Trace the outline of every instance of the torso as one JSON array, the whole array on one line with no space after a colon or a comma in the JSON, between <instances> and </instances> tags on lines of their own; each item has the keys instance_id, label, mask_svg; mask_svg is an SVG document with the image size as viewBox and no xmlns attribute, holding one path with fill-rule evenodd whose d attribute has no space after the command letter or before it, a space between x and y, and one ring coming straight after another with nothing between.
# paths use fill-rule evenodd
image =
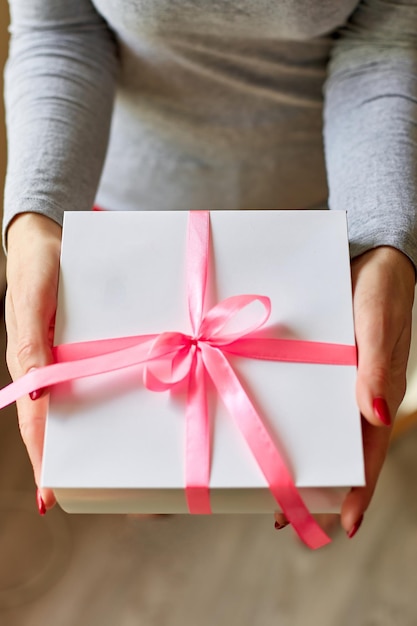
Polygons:
<instances>
[{"instance_id":1,"label":"torso","mask_svg":"<svg viewBox=\"0 0 417 626\"><path fill-rule=\"evenodd\" d=\"M289 208L325 205L327 192L322 143L322 90L332 43L331 32L343 24L356 5L356 0L326 1L209 0L95 0L95 5L117 35L121 59L121 70L109 151L97 202L108 207L130 209Z\"/></svg>"}]
</instances>

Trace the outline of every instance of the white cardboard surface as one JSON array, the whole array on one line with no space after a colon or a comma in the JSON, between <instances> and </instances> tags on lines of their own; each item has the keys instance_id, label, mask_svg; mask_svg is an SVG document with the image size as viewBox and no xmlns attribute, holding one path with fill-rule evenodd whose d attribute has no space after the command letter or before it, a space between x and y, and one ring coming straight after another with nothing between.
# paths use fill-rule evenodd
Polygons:
<instances>
[{"instance_id":1,"label":"white cardboard surface","mask_svg":"<svg viewBox=\"0 0 417 626\"><path fill-rule=\"evenodd\" d=\"M110 511L185 512L183 465L184 400L178 395L151 392L142 387L141 367L76 382L52 392L45 439L43 485L53 488L62 507L70 511ZM185 287L187 212L72 212L65 215L55 344L61 343L174 330L190 333ZM272 313L268 327L279 327L281 336L316 341L354 344L346 218L344 213L324 211L219 211L211 213L211 250L210 293L205 308L228 296L254 292L272 298ZM282 444L306 503L315 510L338 510L344 488L364 483L360 419L355 400L356 367L264 362L234 357L231 362L251 397ZM222 404L211 394L213 413L213 444L211 486L213 511L267 512L278 508L268 491L264 478Z\"/></svg>"}]
</instances>

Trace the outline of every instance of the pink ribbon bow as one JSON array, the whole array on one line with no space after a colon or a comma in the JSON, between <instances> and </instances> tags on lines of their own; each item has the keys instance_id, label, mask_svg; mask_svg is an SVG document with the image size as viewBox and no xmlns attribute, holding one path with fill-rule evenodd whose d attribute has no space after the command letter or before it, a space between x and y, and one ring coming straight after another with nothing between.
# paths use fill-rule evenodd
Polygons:
<instances>
[{"instance_id":1,"label":"pink ribbon bow","mask_svg":"<svg viewBox=\"0 0 417 626\"><path fill-rule=\"evenodd\" d=\"M281 455L227 359L225 353L251 358L279 361L356 365L356 347L347 345L254 337L252 333L264 326L270 315L271 307L269 298L257 295L244 295L227 298L203 315L209 250L209 212L189 212L189 223L187 257L187 292L192 335L172 332L61 345L54 348L55 363L32 371L0 391L0 408L37 389L74 379L144 364L144 384L152 391L165 391L188 378L188 394L186 410L186 439L185 484L187 503L190 513L211 513L209 492L210 470L210 432L205 383L206 371L212 380L218 393L242 434L266 479L270 490L281 509L300 537L310 548L317 549L331 540L318 525L304 504ZM264 310L256 321L238 332L228 333L227 326L236 315L257 300Z\"/></svg>"}]
</instances>

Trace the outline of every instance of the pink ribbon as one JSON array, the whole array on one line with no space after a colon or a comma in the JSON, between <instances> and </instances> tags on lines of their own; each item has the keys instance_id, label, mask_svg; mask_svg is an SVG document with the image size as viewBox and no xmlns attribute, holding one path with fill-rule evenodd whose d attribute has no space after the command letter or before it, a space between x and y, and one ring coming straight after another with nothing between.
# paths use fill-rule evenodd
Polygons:
<instances>
[{"instance_id":1,"label":"pink ribbon","mask_svg":"<svg viewBox=\"0 0 417 626\"><path fill-rule=\"evenodd\" d=\"M188 395L186 409L185 487L187 503L190 513L211 514L209 491L210 471L210 432L205 383L206 373L210 376L218 393L242 434L266 479L270 490L282 511L304 543L315 550L331 541L311 515L302 500L282 457L261 418L244 390L224 353L265 360L348 365L356 365L356 346L347 345L253 337L254 333L265 325L270 315L271 305L269 298L257 295L244 295L227 298L203 315L206 288L209 245L209 212L200 211L189 213L187 260L187 284L188 302L192 333L188 335L177 332L170 332L60 345L54 348L55 363L32 371L0 391L0 408L35 390L67 381L144 364L144 385L152 391L167 391L180 382L188 379ZM238 332L228 333L226 327L233 318L253 302L259 302L263 310L256 321Z\"/></svg>"}]
</instances>

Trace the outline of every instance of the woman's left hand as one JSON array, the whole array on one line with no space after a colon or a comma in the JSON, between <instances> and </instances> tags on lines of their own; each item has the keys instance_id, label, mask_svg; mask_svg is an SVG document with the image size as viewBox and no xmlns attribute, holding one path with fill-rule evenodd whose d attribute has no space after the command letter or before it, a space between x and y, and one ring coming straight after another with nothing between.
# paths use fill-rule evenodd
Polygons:
<instances>
[{"instance_id":1,"label":"woman's left hand","mask_svg":"<svg viewBox=\"0 0 417 626\"><path fill-rule=\"evenodd\" d=\"M397 249L383 246L369 251L352 261L353 302L356 342L358 350L357 401L362 417L366 486L352 488L344 500L341 512L341 524L350 538L354 536L359 527L373 495L388 448L392 424L406 389L406 372L411 336L411 323L415 284L415 270L410 260ZM281 514L275 514L277 527L282 527L286 521Z\"/></svg>"},{"instance_id":2,"label":"woman's left hand","mask_svg":"<svg viewBox=\"0 0 417 626\"><path fill-rule=\"evenodd\" d=\"M349 536L358 527L373 495L388 448L392 424L406 390L406 371L410 345L412 310L415 287L415 270L410 260L402 252L390 247L379 247L360 256L352 262L352 277L355 332L358 351L358 369L356 393L358 405L363 418L363 435L366 481L366 487L352 489L346 497L341 512L341 523Z\"/></svg>"}]
</instances>

